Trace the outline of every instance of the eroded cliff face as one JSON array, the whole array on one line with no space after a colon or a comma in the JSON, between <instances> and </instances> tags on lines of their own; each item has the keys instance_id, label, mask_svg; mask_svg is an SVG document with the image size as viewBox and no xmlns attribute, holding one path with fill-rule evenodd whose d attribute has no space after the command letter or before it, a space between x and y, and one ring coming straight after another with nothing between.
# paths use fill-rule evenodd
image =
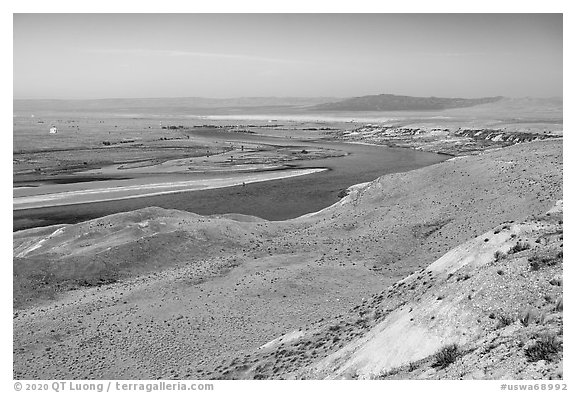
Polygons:
<instances>
[{"instance_id":1,"label":"eroded cliff face","mask_svg":"<svg viewBox=\"0 0 576 393\"><path fill-rule=\"evenodd\" d=\"M367 125L355 129L339 131L333 134L337 139L398 147L404 147L433 152L448 154L457 156L471 154L476 154L484 150L509 146L514 144L555 138L559 138L559 135L542 132L526 132L502 129L484 128L464 128L424 127Z\"/></svg>"}]
</instances>

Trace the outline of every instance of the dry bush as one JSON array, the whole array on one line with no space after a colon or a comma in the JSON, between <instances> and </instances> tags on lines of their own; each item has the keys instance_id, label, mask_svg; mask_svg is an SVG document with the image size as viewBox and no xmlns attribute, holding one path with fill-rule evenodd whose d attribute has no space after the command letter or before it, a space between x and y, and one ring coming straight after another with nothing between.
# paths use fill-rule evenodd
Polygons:
<instances>
[{"instance_id":1,"label":"dry bush","mask_svg":"<svg viewBox=\"0 0 576 393\"><path fill-rule=\"evenodd\" d=\"M562 348L562 343L553 336L551 335L542 335L537 339L536 343L525 349L525 356L529 362L536 362L542 360L548 361L552 361L561 350Z\"/></svg>"},{"instance_id":2,"label":"dry bush","mask_svg":"<svg viewBox=\"0 0 576 393\"><path fill-rule=\"evenodd\" d=\"M534 322L539 318L533 310L528 310L523 313L519 319L523 326L527 327L531 324L530 323Z\"/></svg>"},{"instance_id":3,"label":"dry bush","mask_svg":"<svg viewBox=\"0 0 576 393\"><path fill-rule=\"evenodd\" d=\"M526 242L517 242L508 252L508 254L514 254L522 251L527 250L531 248L530 244Z\"/></svg>"},{"instance_id":4,"label":"dry bush","mask_svg":"<svg viewBox=\"0 0 576 393\"><path fill-rule=\"evenodd\" d=\"M498 251L495 252L494 257L495 261L498 261L505 258L506 256L507 255L503 252L498 250Z\"/></svg>"},{"instance_id":5,"label":"dry bush","mask_svg":"<svg viewBox=\"0 0 576 393\"><path fill-rule=\"evenodd\" d=\"M496 328L499 329L510 325L515 322L515 318L511 316L502 314L498 316L498 323Z\"/></svg>"},{"instance_id":6,"label":"dry bush","mask_svg":"<svg viewBox=\"0 0 576 393\"><path fill-rule=\"evenodd\" d=\"M553 266L557 264L562 258L562 254L558 252L558 254L553 256L545 255L535 255L528 258L529 265L531 271L536 271L543 267Z\"/></svg>"},{"instance_id":7,"label":"dry bush","mask_svg":"<svg viewBox=\"0 0 576 393\"><path fill-rule=\"evenodd\" d=\"M445 346L438 351L434 356L435 361L432 366L437 368L444 369L458 359L461 355L458 347L456 344L452 344Z\"/></svg>"},{"instance_id":8,"label":"dry bush","mask_svg":"<svg viewBox=\"0 0 576 393\"><path fill-rule=\"evenodd\" d=\"M554 311L563 311L563 298L561 295L556 301L554 308Z\"/></svg>"}]
</instances>

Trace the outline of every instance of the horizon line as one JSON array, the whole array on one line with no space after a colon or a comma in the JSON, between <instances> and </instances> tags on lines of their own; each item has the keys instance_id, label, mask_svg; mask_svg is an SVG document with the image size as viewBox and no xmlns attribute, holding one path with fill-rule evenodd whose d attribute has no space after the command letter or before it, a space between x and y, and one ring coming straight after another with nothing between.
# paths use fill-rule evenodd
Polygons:
<instances>
[{"instance_id":1,"label":"horizon line","mask_svg":"<svg viewBox=\"0 0 576 393\"><path fill-rule=\"evenodd\" d=\"M221 97L199 96L158 96L136 97L119 97L65 98L19 98L13 97L13 101L87 101L110 100L143 100L166 99L200 99L221 100L240 99L271 98L288 99L292 98L303 99L328 98L341 99L346 99L387 95L408 97L421 98L436 98L467 99L494 98L498 97L505 98L530 98L553 99L563 99L563 95L557 96L529 96L531 95L519 96L489 95L469 97L426 95L415 95L388 93L380 93L376 94L369 94L349 96L340 96L318 95L309 96L305 95L300 96L296 95L276 95L264 96L260 95L250 96L235 96Z\"/></svg>"}]
</instances>

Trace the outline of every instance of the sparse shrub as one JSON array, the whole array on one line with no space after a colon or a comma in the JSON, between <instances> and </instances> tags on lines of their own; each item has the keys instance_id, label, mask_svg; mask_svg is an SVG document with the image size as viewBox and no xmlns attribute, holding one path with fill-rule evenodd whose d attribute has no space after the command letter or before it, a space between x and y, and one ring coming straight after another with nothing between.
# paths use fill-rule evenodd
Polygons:
<instances>
[{"instance_id":1,"label":"sparse shrub","mask_svg":"<svg viewBox=\"0 0 576 393\"><path fill-rule=\"evenodd\" d=\"M498 320L497 327L495 328L499 329L510 325L514 322L515 318L511 316L502 314L498 316Z\"/></svg>"},{"instance_id":2,"label":"sparse shrub","mask_svg":"<svg viewBox=\"0 0 576 393\"><path fill-rule=\"evenodd\" d=\"M536 362L542 360L548 361L552 361L558 353L562 348L562 343L553 336L551 335L542 335L537 339L536 343L525 349L525 356L529 362Z\"/></svg>"},{"instance_id":3,"label":"sparse shrub","mask_svg":"<svg viewBox=\"0 0 576 393\"><path fill-rule=\"evenodd\" d=\"M557 264L561 258L557 255L553 256L545 255L535 255L528 258L529 265L531 271L537 271L542 267L549 266L553 266Z\"/></svg>"},{"instance_id":4,"label":"sparse shrub","mask_svg":"<svg viewBox=\"0 0 576 393\"><path fill-rule=\"evenodd\" d=\"M563 298L561 295L556 301L554 308L554 311L563 311Z\"/></svg>"},{"instance_id":5,"label":"sparse shrub","mask_svg":"<svg viewBox=\"0 0 576 393\"><path fill-rule=\"evenodd\" d=\"M508 254L514 254L522 251L527 250L531 248L530 244L526 242L517 242L508 252Z\"/></svg>"},{"instance_id":6,"label":"sparse shrub","mask_svg":"<svg viewBox=\"0 0 576 393\"><path fill-rule=\"evenodd\" d=\"M401 370L401 367L395 367L391 369L390 369L387 371L381 373L377 378L378 379L383 379L388 377L394 375L398 374Z\"/></svg>"},{"instance_id":7,"label":"sparse shrub","mask_svg":"<svg viewBox=\"0 0 576 393\"><path fill-rule=\"evenodd\" d=\"M495 252L494 257L495 261L498 261L506 257L506 254L499 250Z\"/></svg>"},{"instance_id":8,"label":"sparse shrub","mask_svg":"<svg viewBox=\"0 0 576 393\"><path fill-rule=\"evenodd\" d=\"M549 283L554 286L562 286L562 280L557 278L554 278L550 280Z\"/></svg>"},{"instance_id":9,"label":"sparse shrub","mask_svg":"<svg viewBox=\"0 0 576 393\"><path fill-rule=\"evenodd\" d=\"M469 279L472 277L468 274L464 274L466 275L459 276L457 279L457 282L462 281L464 281Z\"/></svg>"},{"instance_id":10,"label":"sparse shrub","mask_svg":"<svg viewBox=\"0 0 576 393\"><path fill-rule=\"evenodd\" d=\"M444 369L458 359L461 355L458 347L456 344L452 344L445 346L438 351L434 356L435 361L432 366L437 368Z\"/></svg>"},{"instance_id":11,"label":"sparse shrub","mask_svg":"<svg viewBox=\"0 0 576 393\"><path fill-rule=\"evenodd\" d=\"M536 314L531 310L527 310L529 311L525 311L519 319L523 326L528 327L530 323L535 321L537 318Z\"/></svg>"},{"instance_id":12,"label":"sparse shrub","mask_svg":"<svg viewBox=\"0 0 576 393\"><path fill-rule=\"evenodd\" d=\"M546 321L546 317L547 317L546 313L542 312L539 317L536 321L536 323L543 325Z\"/></svg>"}]
</instances>

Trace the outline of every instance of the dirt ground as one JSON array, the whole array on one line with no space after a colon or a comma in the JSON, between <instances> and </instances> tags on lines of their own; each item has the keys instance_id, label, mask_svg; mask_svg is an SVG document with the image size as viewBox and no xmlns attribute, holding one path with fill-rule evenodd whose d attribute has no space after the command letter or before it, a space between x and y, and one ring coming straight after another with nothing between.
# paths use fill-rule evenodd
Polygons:
<instances>
[{"instance_id":1,"label":"dirt ground","mask_svg":"<svg viewBox=\"0 0 576 393\"><path fill-rule=\"evenodd\" d=\"M14 233L14 378L111 378L203 378L242 377L244 371L264 360L257 348L285 334L338 321L366 299L412 273L429 265L449 250L504 223L522 221L529 215L543 215L562 195L562 140L525 143L468 157L463 157L404 173L385 175L329 208L307 216L277 223L242 216L210 217L157 208L122 213L76 224L21 231ZM294 369L308 365L309 360L332 353L352 337L336 334L324 353L310 351L294 360ZM278 364L246 375L279 378L288 370Z\"/></svg>"}]
</instances>

